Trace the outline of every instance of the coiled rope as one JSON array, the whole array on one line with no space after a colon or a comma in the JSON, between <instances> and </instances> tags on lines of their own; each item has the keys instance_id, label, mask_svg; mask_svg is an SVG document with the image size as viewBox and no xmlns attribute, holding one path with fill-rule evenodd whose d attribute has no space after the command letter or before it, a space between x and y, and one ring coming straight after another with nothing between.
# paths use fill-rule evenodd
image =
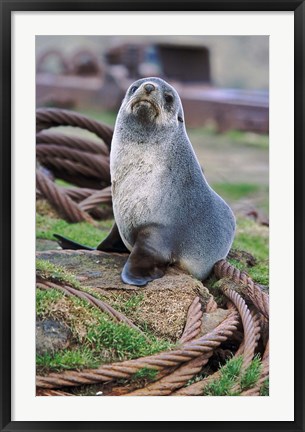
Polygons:
<instances>
[{"instance_id":1,"label":"coiled rope","mask_svg":"<svg viewBox=\"0 0 305 432\"><path fill-rule=\"evenodd\" d=\"M196 337L200 332L202 320L203 313L201 309L201 306L199 297L196 297L191 305L188 310L185 327L182 335L179 341L182 345L183 344L190 341Z\"/></svg>"},{"instance_id":2,"label":"coiled rope","mask_svg":"<svg viewBox=\"0 0 305 432\"><path fill-rule=\"evenodd\" d=\"M210 353L216 347L217 347L231 335L236 330L238 322L238 313L235 311L231 311L228 317L210 333L183 345L175 350L137 359L107 365L103 365L99 368L80 371L68 371L60 373L52 373L47 376L37 376L36 381L37 387L44 388L57 388L67 386L74 386L109 381L120 378L128 378L133 375L142 368L148 368L156 370L160 370L187 362L204 354Z\"/></svg>"},{"instance_id":3,"label":"coiled rope","mask_svg":"<svg viewBox=\"0 0 305 432\"><path fill-rule=\"evenodd\" d=\"M262 290L245 272L241 271L235 267L225 260L221 260L215 264L214 269L215 274L219 279L224 278L231 278L234 282L243 284L246 287L243 291L247 297L264 316L268 321L269 317L269 296L265 293Z\"/></svg>"},{"instance_id":4,"label":"coiled rope","mask_svg":"<svg viewBox=\"0 0 305 432\"><path fill-rule=\"evenodd\" d=\"M75 112L60 109L52 108L47 109L41 108L36 110L36 131L39 132L44 129L47 129L56 126L70 126L79 127L83 129L87 130L93 133L98 137L102 139L107 145L109 150L113 132L112 128L97 121Z\"/></svg>"},{"instance_id":5,"label":"coiled rope","mask_svg":"<svg viewBox=\"0 0 305 432\"><path fill-rule=\"evenodd\" d=\"M70 222L76 222L85 221L93 223L93 218L102 218L102 212L98 210L101 203L111 204L110 174L109 155L113 130L108 126L75 112L58 109L37 109L36 114L36 148L37 160L44 169L38 168L36 175L36 199L46 199L57 212L66 220ZM58 126L68 126L79 127L95 134L98 139L94 140L89 137L80 137L52 131L47 129ZM78 187L68 188L57 184L56 179L61 179Z\"/></svg>"}]
</instances>

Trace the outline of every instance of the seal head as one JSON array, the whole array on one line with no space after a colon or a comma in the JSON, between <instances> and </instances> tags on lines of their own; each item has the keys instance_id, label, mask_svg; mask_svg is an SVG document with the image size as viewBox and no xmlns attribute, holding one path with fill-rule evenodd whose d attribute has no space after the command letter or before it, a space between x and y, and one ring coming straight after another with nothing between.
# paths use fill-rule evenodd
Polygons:
<instances>
[{"instance_id":1,"label":"seal head","mask_svg":"<svg viewBox=\"0 0 305 432\"><path fill-rule=\"evenodd\" d=\"M149 81L143 79L138 81L131 85L127 92L121 108L124 107L125 115L132 115L143 125L145 124L147 127L155 125L165 125L167 121L171 124L174 120L178 120L183 123L183 114L182 107L180 103L180 99L176 91L170 86L160 82L157 83L156 80L163 81L157 78L150 78ZM177 113L176 119L173 114Z\"/></svg>"}]
</instances>

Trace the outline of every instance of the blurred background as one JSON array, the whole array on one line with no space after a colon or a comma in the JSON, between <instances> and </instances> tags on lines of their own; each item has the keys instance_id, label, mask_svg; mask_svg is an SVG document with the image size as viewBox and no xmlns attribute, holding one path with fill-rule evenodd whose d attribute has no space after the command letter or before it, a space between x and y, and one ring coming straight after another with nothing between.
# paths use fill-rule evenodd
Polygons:
<instances>
[{"instance_id":1,"label":"blurred background","mask_svg":"<svg viewBox=\"0 0 305 432\"><path fill-rule=\"evenodd\" d=\"M267 223L268 217L269 141L268 137L269 121L269 40L267 36L164 36L160 37L138 36L131 37L115 36L36 36L36 107L54 107L74 110L112 126L122 99L127 88L134 80L147 76L158 76L165 79L174 86L180 95L184 107L186 124L190 138L208 181L215 190L229 202L235 212L246 215Z\"/></svg>"}]
</instances>

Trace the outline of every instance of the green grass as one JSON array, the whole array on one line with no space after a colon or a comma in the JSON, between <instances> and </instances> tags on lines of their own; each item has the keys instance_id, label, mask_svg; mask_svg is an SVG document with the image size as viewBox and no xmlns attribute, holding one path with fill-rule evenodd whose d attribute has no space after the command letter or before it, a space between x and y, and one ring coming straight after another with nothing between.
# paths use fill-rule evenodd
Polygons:
<instances>
[{"instance_id":1,"label":"green grass","mask_svg":"<svg viewBox=\"0 0 305 432\"><path fill-rule=\"evenodd\" d=\"M47 290L45 291L37 288L36 293L36 313L37 317L41 317L44 318L47 310L51 310L56 304L63 296L61 292L54 289Z\"/></svg>"},{"instance_id":2,"label":"green grass","mask_svg":"<svg viewBox=\"0 0 305 432\"><path fill-rule=\"evenodd\" d=\"M90 344L92 349L99 351L105 349L114 350L117 357L121 360L141 357L154 354L160 351L166 350L170 348L171 344L166 341L162 341L152 337L148 340L146 336L124 324L115 323L104 317L97 326L93 326L88 329L87 338L87 342Z\"/></svg>"},{"instance_id":3,"label":"green grass","mask_svg":"<svg viewBox=\"0 0 305 432\"><path fill-rule=\"evenodd\" d=\"M265 227L261 226L255 222L249 219L245 218L237 218L237 229L235 238L233 244L233 248L246 251L250 253L259 260L264 260L268 259L269 251L269 230Z\"/></svg>"},{"instance_id":4,"label":"green grass","mask_svg":"<svg viewBox=\"0 0 305 432\"><path fill-rule=\"evenodd\" d=\"M243 359L240 355L239 357L233 358L227 361L227 362L220 370L220 378L216 379L207 385L204 390L204 395L211 396L223 396L231 394L231 390L234 384L235 384L240 373L241 368Z\"/></svg>"},{"instance_id":5,"label":"green grass","mask_svg":"<svg viewBox=\"0 0 305 432\"><path fill-rule=\"evenodd\" d=\"M52 354L36 355L36 366L39 367L40 371L54 371L67 370L89 368L95 368L99 366L99 360L97 356L89 349L85 347L81 347L73 350L62 350L56 353Z\"/></svg>"},{"instance_id":6,"label":"green grass","mask_svg":"<svg viewBox=\"0 0 305 432\"><path fill-rule=\"evenodd\" d=\"M144 295L141 293L137 294L133 294L126 300L124 297L120 295L116 297L116 299L111 301L111 305L116 309L120 311L125 314L128 314L137 310L144 298Z\"/></svg>"},{"instance_id":7,"label":"green grass","mask_svg":"<svg viewBox=\"0 0 305 432\"><path fill-rule=\"evenodd\" d=\"M101 300L106 302L117 310L128 316L130 314L137 311L140 306L142 301L143 301L144 297L143 293L131 294L127 299L127 292L126 295L112 293L112 296L107 296L99 291L95 289L88 287L82 287L82 290L92 295Z\"/></svg>"},{"instance_id":8,"label":"green grass","mask_svg":"<svg viewBox=\"0 0 305 432\"><path fill-rule=\"evenodd\" d=\"M259 378L262 366L261 361L259 356L255 356L251 363L244 373L241 374L241 369L243 360L242 356L231 358L220 370L220 376L207 385L204 390L204 395L213 396L229 396L238 395L244 390L254 387ZM239 384L239 391L232 391L234 385Z\"/></svg>"},{"instance_id":9,"label":"green grass","mask_svg":"<svg viewBox=\"0 0 305 432\"><path fill-rule=\"evenodd\" d=\"M230 130L220 134L214 124L208 124L201 127L192 128L188 128L188 132L190 136L192 142L192 138L198 138L198 137L204 141L205 137L209 139L210 144L214 144L214 143L222 145L224 143L227 145L231 145L243 147L255 148L263 150L268 150L269 146L269 136L265 134L259 134L251 132L247 132L235 130Z\"/></svg>"},{"instance_id":10,"label":"green grass","mask_svg":"<svg viewBox=\"0 0 305 432\"><path fill-rule=\"evenodd\" d=\"M158 371L156 370L144 367L138 371L133 375L132 376L132 380L140 380L144 379L149 381L153 381L155 380L158 373Z\"/></svg>"},{"instance_id":11,"label":"green grass","mask_svg":"<svg viewBox=\"0 0 305 432\"><path fill-rule=\"evenodd\" d=\"M145 335L122 323L114 322L105 314L85 301L75 297L67 297L62 293L53 289L45 291L37 288L36 297L36 314L39 319L51 318L60 320L65 326L69 328L73 336L74 346L54 353L48 353L37 357L37 365L41 373L70 369L94 368L101 364L140 357L154 354L158 352L170 349L173 345L166 340L159 339L151 335Z\"/></svg>"},{"instance_id":12,"label":"green grass","mask_svg":"<svg viewBox=\"0 0 305 432\"><path fill-rule=\"evenodd\" d=\"M58 234L62 235L87 246L96 247L108 234L113 223L113 220L104 221L100 223L98 228L86 222L75 223L73 224L60 219L56 219L48 216L37 214L36 217L36 237L42 239L55 240L53 234Z\"/></svg>"},{"instance_id":13,"label":"green grass","mask_svg":"<svg viewBox=\"0 0 305 432\"><path fill-rule=\"evenodd\" d=\"M241 218L237 218L237 229L232 248L237 250L246 251L253 255L257 259L256 265L252 267L248 267L244 264L233 259L228 259L232 264L241 270L246 270L253 280L258 283L264 285L269 285L269 232L267 228L259 225L255 222L249 219Z\"/></svg>"},{"instance_id":14,"label":"green grass","mask_svg":"<svg viewBox=\"0 0 305 432\"><path fill-rule=\"evenodd\" d=\"M236 143L244 146L255 147L263 149L268 149L269 147L269 139L268 135L262 134L258 134L251 132L244 132L236 130L231 130L225 133L225 134L228 138Z\"/></svg>"},{"instance_id":15,"label":"green grass","mask_svg":"<svg viewBox=\"0 0 305 432\"><path fill-rule=\"evenodd\" d=\"M64 187L70 187L74 185L70 183L65 181L66 180L59 179L55 179L55 183L59 186Z\"/></svg>"},{"instance_id":16,"label":"green grass","mask_svg":"<svg viewBox=\"0 0 305 432\"><path fill-rule=\"evenodd\" d=\"M99 110L89 109L84 110L80 109L79 112L89 117L89 118L93 118L98 121L102 122L108 125L113 127L116 119L117 113L112 111L103 111Z\"/></svg>"},{"instance_id":17,"label":"green grass","mask_svg":"<svg viewBox=\"0 0 305 432\"><path fill-rule=\"evenodd\" d=\"M248 389L252 387L256 384L257 380L259 379L262 367L261 360L259 355L256 355L249 366L241 377L240 383L242 391Z\"/></svg>"},{"instance_id":18,"label":"green grass","mask_svg":"<svg viewBox=\"0 0 305 432\"><path fill-rule=\"evenodd\" d=\"M263 262L252 268L249 268L247 271L249 275L253 280L259 284L267 286L268 284L269 286L269 267L268 263L263 263Z\"/></svg>"},{"instance_id":19,"label":"green grass","mask_svg":"<svg viewBox=\"0 0 305 432\"><path fill-rule=\"evenodd\" d=\"M260 396L269 396L269 378L267 378L264 382L260 389Z\"/></svg>"},{"instance_id":20,"label":"green grass","mask_svg":"<svg viewBox=\"0 0 305 432\"><path fill-rule=\"evenodd\" d=\"M213 183L213 188L218 194L224 198L232 201L241 199L257 192L260 190L260 186L258 184L242 183Z\"/></svg>"},{"instance_id":21,"label":"green grass","mask_svg":"<svg viewBox=\"0 0 305 432\"><path fill-rule=\"evenodd\" d=\"M239 251L245 251L251 254L256 260L255 266L249 266L243 261L231 258L227 258L230 263L241 271L245 270L256 283L267 286L269 285L269 232L268 228L260 225L248 218L238 217L237 220L237 227L235 237L233 242L232 249ZM219 291L218 282L212 279L210 280L209 288L213 291L213 295L216 296L216 301L219 301L222 305L222 295Z\"/></svg>"},{"instance_id":22,"label":"green grass","mask_svg":"<svg viewBox=\"0 0 305 432\"><path fill-rule=\"evenodd\" d=\"M80 288L79 282L74 275L64 268L60 266L54 264L46 260L36 259L36 274L43 279L52 280L61 282L65 282L72 286L76 288Z\"/></svg>"}]
</instances>

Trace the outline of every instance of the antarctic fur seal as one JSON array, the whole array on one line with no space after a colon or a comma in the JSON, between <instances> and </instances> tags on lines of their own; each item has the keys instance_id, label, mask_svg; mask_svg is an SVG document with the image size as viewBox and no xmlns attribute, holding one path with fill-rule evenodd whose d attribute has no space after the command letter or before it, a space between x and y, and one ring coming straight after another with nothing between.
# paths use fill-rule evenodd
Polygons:
<instances>
[{"instance_id":1,"label":"antarctic fur seal","mask_svg":"<svg viewBox=\"0 0 305 432\"><path fill-rule=\"evenodd\" d=\"M179 96L175 89L162 79L152 77L135 81L127 91L117 117L111 148L110 161L113 207L115 223L110 234L97 248L98 250L123 252L128 250L130 254L122 272L122 281L128 284L142 286L155 279L163 276L167 267L173 263L202 281L208 276L216 262L226 257L233 241L235 230L235 218L230 208L220 196L210 187L202 171L186 132L182 104ZM57 235L63 247L75 248L76 244Z\"/></svg>"}]
</instances>

